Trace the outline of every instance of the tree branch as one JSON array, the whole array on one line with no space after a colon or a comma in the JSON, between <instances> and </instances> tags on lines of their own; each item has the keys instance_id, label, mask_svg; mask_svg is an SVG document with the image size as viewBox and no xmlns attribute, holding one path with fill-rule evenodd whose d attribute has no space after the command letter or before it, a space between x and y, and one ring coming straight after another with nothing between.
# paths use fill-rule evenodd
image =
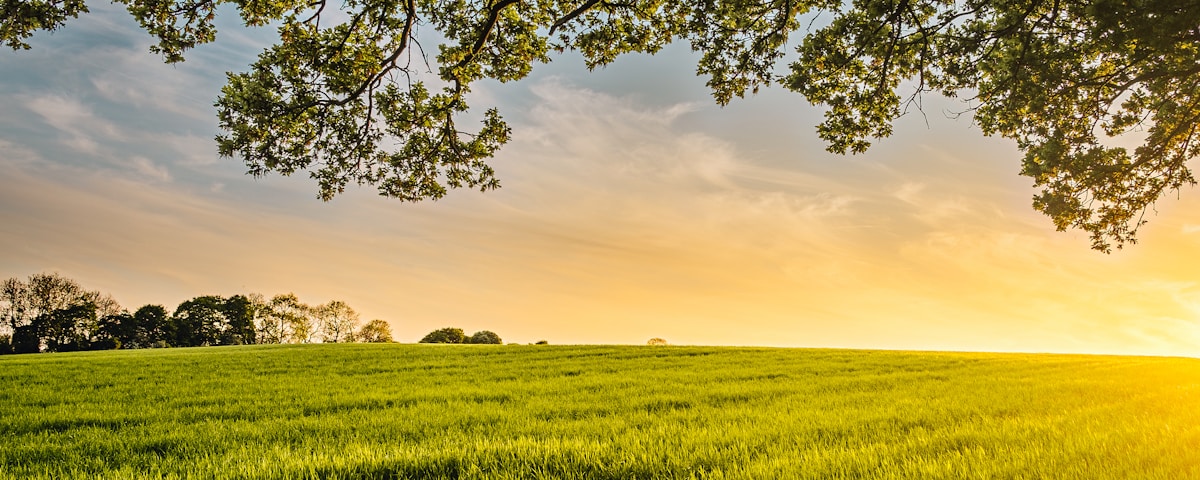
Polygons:
<instances>
[{"instance_id":1,"label":"tree branch","mask_svg":"<svg viewBox=\"0 0 1200 480\"><path fill-rule=\"evenodd\" d=\"M521 0L502 0L491 7L488 19L486 23L480 31L478 36L472 48L468 54L457 66L460 67L472 60L482 49L487 39L497 23L500 12L505 8L520 1Z\"/></svg>"},{"instance_id":2,"label":"tree branch","mask_svg":"<svg viewBox=\"0 0 1200 480\"><path fill-rule=\"evenodd\" d=\"M555 30L581 15L601 1L602 0L587 0L587 1L554 23L549 30L550 37L554 34Z\"/></svg>"}]
</instances>

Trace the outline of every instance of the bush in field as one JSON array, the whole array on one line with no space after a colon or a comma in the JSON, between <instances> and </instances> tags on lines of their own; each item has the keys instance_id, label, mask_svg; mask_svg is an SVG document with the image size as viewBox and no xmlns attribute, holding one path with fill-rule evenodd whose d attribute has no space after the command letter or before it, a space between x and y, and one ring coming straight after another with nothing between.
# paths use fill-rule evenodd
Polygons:
<instances>
[{"instance_id":1,"label":"bush in field","mask_svg":"<svg viewBox=\"0 0 1200 480\"><path fill-rule=\"evenodd\" d=\"M655 346L665 346L669 344L665 339L656 337L648 340L646 345Z\"/></svg>"},{"instance_id":2,"label":"bush in field","mask_svg":"<svg viewBox=\"0 0 1200 480\"><path fill-rule=\"evenodd\" d=\"M467 338L466 343L475 344L502 344L503 342L499 335L491 331L483 330L485 331L479 331Z\"/></svg>"},{"instance_id":3,"label":"bush in field","mask_svg":"<svg viewBox=\"0 0 1200 480\"><path fill-rule=\"evenodd\" d=\"M535 343L537 345L547 345L550 343L546 340L540 340Z\"/></svg>"},{"instance_id":4,"label":"bush in field","mask_svg":"<svg viewBox=\"0 0 1200 480\"><path fill-rule=\"evenodd\" d=\"M375 319L366 324L354 335L354 339L359 342L372 343L389 343L393 341L390 325L385 320Z\"/></svg>"},{"instance_id":5,"label":"bush in field","mask_svg":"<svg viewBox=\"0 0 1200 480\"><path fill-rule=\"evenodd\" d=\"M461 328L445 327L431 332L421 339L418 343L439 343L458 344L465 343L466 337Z\"/></svg>"}]
</instances>

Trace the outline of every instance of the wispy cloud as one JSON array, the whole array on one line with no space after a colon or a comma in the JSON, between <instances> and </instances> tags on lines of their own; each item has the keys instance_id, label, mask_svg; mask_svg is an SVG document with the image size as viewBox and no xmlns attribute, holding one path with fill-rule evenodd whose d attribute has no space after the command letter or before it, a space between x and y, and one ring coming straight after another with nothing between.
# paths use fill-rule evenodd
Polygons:
<instances>
[{"instance_id":1,"label":"wispy cloud","mask_svg":"<svg viewBox=\"0 0 1200 480\"><path fill-rule=\"evenodd\" d=\"M82 104L78 99L52 95L43 95L29 99L25 104L27 108L38 115L48 124L58 130L61 136L65 136L65 144L85 154L98 155L102 151L96 139L97 135L119 140L123 138L120 130L112 123L97 118L89 107Z\"/></svg>"},{"instance_id":2,"label":"wispy cloud","mask_svg":"<svg viewBox=\"0 0 1200 480\"><path fill-rule=\"evenodd\" d=\"M44 163L45 161L36 151L28 147L0 138L0 162L10 165L19 166L26 166L36 163Z\"/></svg>"},{"instance_id":3,"label":"wispy cloud","mask_svg":"<svg viewBox=\"0 0 1200 480\"><path fill-rule=\"evenodd\" d=\"M141 175L148 178L160 181L169 181L171 177L168 171L165 167L154 162L144 157L138 156L134 156L130 161L133 169Z\"/></svg>"}]
</instances>

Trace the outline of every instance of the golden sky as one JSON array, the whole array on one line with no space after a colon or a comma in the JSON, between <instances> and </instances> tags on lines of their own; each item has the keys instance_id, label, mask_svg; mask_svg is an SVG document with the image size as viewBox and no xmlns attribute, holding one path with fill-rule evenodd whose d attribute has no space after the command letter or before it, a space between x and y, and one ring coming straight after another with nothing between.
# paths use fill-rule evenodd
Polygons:
<instances>
[{"instance_id":1,"label":"golden sky","mask_svg":"<svg viewBox=\"0 0 1200 480\"><path fill-rule=\"evenodd\" d=\"M344 299L365 317L389 320L400 341L413 341L442 326L496 330L506 341L566 343L642 343L654 336L679 344L1200 355L1200 295L1195 256L1200 243L1200 195L1190 189L1160 203L1136 245L1108 256L1091 250L1085 234L1055 232L1049 220L1031 209L1029 180L1017 175L1020 155L1011 141L984 137L964 118L946 118L961 103L929 98L924 111L899 120L895 137L878 142L866 156L828 155L813 130L821 113L796 95L775 88L722 109L706 98L702 79L690 76L691 53L674 48L656 57L633 57L591 74L571 57L537 69L531 78L511 85L482 85L473 106L500 105L515 135L494 162L504 187L489 193L456 191L442 201L404 205L361 188L324 204L307 178L248 178L236 160L218 158L211 140L217 124L210 105L225 71L242 68L260 47L234 32L177 67L160 65L130 22L106 7L85 23L37 40L34 51L0 55L0 143L0 275L12 278L52 270L107 292L131 309L150 302L172 307L194 295L294 292L309 304Z\"/></svg>"}]
</instances>

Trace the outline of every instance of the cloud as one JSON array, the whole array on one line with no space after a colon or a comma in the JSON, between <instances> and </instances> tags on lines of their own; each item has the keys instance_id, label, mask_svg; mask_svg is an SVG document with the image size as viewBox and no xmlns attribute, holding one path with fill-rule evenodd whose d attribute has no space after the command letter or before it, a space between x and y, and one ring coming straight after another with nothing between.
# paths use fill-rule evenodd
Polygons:
<instances>
[{"instance_id":1,"label":"cloud","mask_svg":"<svg viewBox=\"0 0 1200 480\"><path fill-rule=\"evenodd\" d=\"M72 157L92 166L105 165L150 181L170 181L171 177L166 166L141 154L137 154L138 149L128 147L132 144L143 146L162 142L151 132L130 130L96 114L94 109L75 98L56 95L42 95L28 99L24 104L57 131L59 137L67 137L61 142L83 156ZM167 143L177 142L188 137L168 136Z\"/></svg>"},{"instance_id":2,"label":"cloud","mask_svg":"<svg viewBox=\"0 0 1200 480\"><path fill-rule=\"evenodd\" d=\"M165 167L156 164L152 161L144 157L138 156L134 156L130 161L133 169L142 176L159 181L170 181L171 177L168 171Z\"/></svg>"},{"instance_id":3,"label":"cloud","mask_svg":"<svg viewBox=\"0 0 1200 480\"><path fill-rule=\"evenodd\" d=\"M39 153L32 149L0 138L0 162L11 165L18 166L26 166L37 163L44 163L45 160Z\"/></svg>"},{"instance_id":4,"label":"cloud","mask_svg":"<svg viewBox=\"0 0 1200 480\"><path fill-rule=\"evenodd\" d=\"M101 136L118 140L122 138L122 133L114 124L97 118L90 109L77 99L55 95L39 95L24 102L27 108L42 117L45 122L67 136L66 144L79 151L87 154L98 155L101 149L95 138Z\"/></svg>"},{"instance_id":5,"label":"cloud","mask_svg":"<svg viewBox=\"0 0 1200 480\"><path fill-rule=\"evenodd\" d=\"M147 51L152 41L120 5L97 5L86 15L72 21L70 27L52 35L36 35L32 51L0 58L0 70L13 73L0 82L0 101L12 106L12 115L0 116L0 137L39 153L44 160L64 164L86 165L155 182L172 180L203 185L241 176L244 170L235 162L219 162L212 137L217 130L212 104L228 71L243 69L274 32L269 29L247 29L239 24L236 15L223 15L217 22L222 31L221 45L204 45L190 51L187 63L164 65L162 58ZM61 65L73 65L65 71ZM187 175L169 175L185 171Z\"/></svg>"},{"instance_id":6,"label":"cloud","mask_svg":"<svg viewBox=\"0 0 1200 480\"><path fill-rule=\"evenodd\" d=\"M904 202L916 205L918 202L918 197L926 187L925 184L917 182L906 182L897 189L894 196Z\"/></svg>"}]
</instances>

